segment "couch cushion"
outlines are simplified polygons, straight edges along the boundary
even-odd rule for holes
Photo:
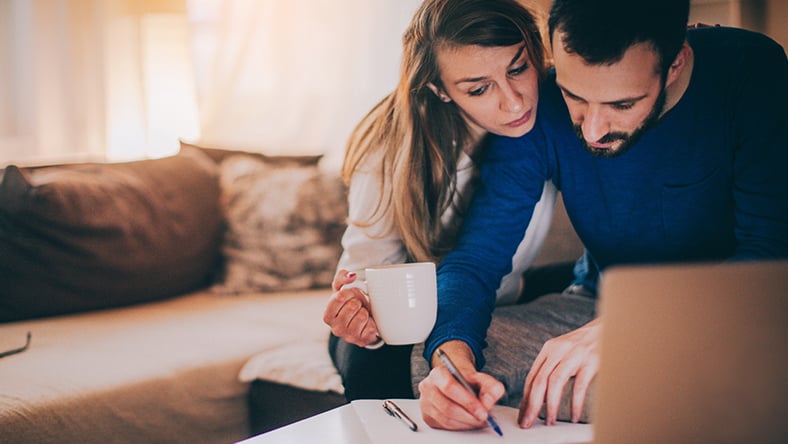
[[[0,184],[0,280],[0,322],[112,307],[171,297],[207,284],[210,273],[216,265],[222,223],[216,165],[200,152],[192,151],[167,158],[114,164],[85,164],[25,170],[9,165]]]
[[[239,155],[227,158],[222,162],[220,170],[223,210],[226,216],[227,228],[222,249],[225,261],[223,276],[214,290],[224,293],[235,293],[251,291],[289,290],[330,286],[341,251],[340,239],[345,227],[347,208],[345,188],[337,173],[323,172],[314,164],[274,164],[249,156]]]
[[[125,308],[0,324],[0,351],[23,345],[27,331],[33,334],[28,351],[0,359],[0,443],[225,443],[236,442],[248,436],[247,396],[249,386],[238,380],[239,371],[248,357],[261,352],[288,349],[301,343],[321,341],[324,345],[303,361],[294,362],[294,368],[332,367],[326,344],[329,328],[320,320],[330,289],[299,292],[237,295],[229,299],[205,290],[169,299]]]

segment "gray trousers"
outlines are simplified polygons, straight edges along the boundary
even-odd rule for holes
[[[498,403],[517,408],[522,400],[525,379],[532,364],[545,342],[550,339],[576,329],[594,319],[596,315],[596,300],[585,296],[570,294],[565,292],[546,295],[526,304],[497,307],[493,312],[492,321],[487,333],[488,347],[483,351],[486,363],[482,371],[495,377],[503,383],[507,392]],[[418,383],[428,375],[430,368],[423,356],[423,344],[415,346],[411,356],[412,378],[414,393],[418,397]],[[558,420],[570,420],[570,396],[572,383],[565,388]],[[588,422],[594,384],[593,382],[588,392],[581,421]]]

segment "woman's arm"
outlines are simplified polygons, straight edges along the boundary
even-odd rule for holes
[[[381,184],[379,175],[369,171],[360,170],[353,175],[348,195],[349,204],[348,225],[342,239],[343,251],[332,286],[333,291],[323,315],[323,321],[330,326],[333,334],[349,343],[361,346],[370,346],[378,340],[377,328],[371,313],[368,301],[358,288],[349,288],[359,277],[364,278],[364,269],[369,266],[384,264],[404,263],[407,258],[406,250],[398,232],[392,228],[390,212],[386,211],[380,215],[376,213],[381,195]]]
[[[338,269],[344,269],[361,273],[368,266],[387,264],[404,263],[407,258],[406,250],[398,231],[394,229],[391,214],[385,207],[378,208],[382,193],[380,176],[368,168],[353,174],[348,195],[348,225],[342,239],[343,252],[338,264]]]

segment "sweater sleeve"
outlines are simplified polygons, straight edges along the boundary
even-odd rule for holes
[[[788,161],[788,113],[784,112],[788,100],[788,62],[783,48],[775,42],[764,37],[743,51],[744,58],[739,65],[741,71],[734,100],[734,122],[736,145],[734,156],[734,173],[733,196],[735,208],[735,223],[736,251],[733,259],[775,258],[788,258],[788,174],[784,171]]]
[[[467,343],[473,351],[478,369],[485,365],[482,351],[486,344],[485,338],[495,303],[495,294],[503,276],[511,271],[513,254],[522,240],[536,204],[540,199],[545,183],[549,178],[544,137],[535,127],[530,133],[520,138],[495,137],[487,151],[481,167],[481,178],[454,249],[440,263],[438,269],[438,314],[435,327],[426,342],[424,355],[428,362],[439,345],[450,340],[461,340]]]
[[[406,263],[407,254],[399,232],[394,228],[390,211],[378,212],[378,205],[382,194],[380,177],[370,165],[370,161],[365,166],[354,173],[351,179],[348,195],[348,225],[342,238],[343,252],[338,263],[338,269],[344,269],[361,272],[362,278],[364,268],[375,265]]]

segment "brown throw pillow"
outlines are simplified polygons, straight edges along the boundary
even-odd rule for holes
[[[245,151],[233,148],[218,147],[212,146],[211,147],[180,141],[180,146],[181,150],[188,149],[195,149],[201,151],[219,165],[225,159],[237,155],[246,155],[261,160],[270,165],[285,165],[300,166],[317,165],[323,156],[321,155],[269,155],[258,152]]]
[[[0,322],[4,322],[127,305],[171,297],[209,284],[209,278],[217,263],[222,224],[217,166],[201,152],[189,151],[169,158],[113,164],[86,164],[25,170],[10,166],[6,169],[0,188]]]
[[[248,156],[239,155],[224,159],[220,168],[223,207],[226,217],[227,229],[222,249],[225,261],[223,277],[214,288],[216,292],[233,294],[247,292],[303,289],[330,286],[341,251],[340,239],[345,227],[347,209],[346,190],[337,173],[322,172],[316,164],[274,164]]]

